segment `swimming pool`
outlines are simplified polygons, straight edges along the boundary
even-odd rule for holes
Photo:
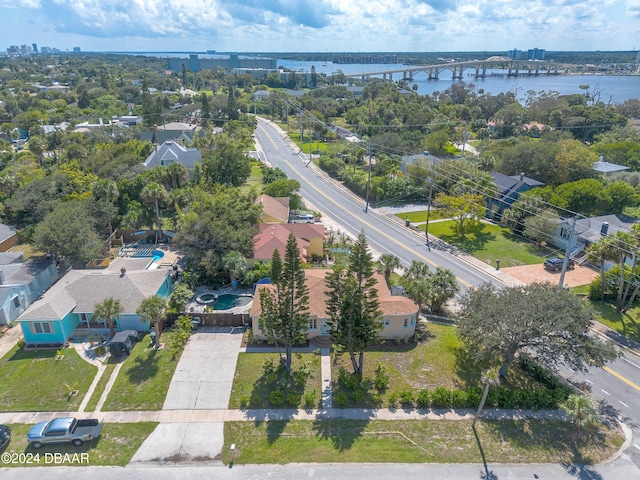
[[[164,256],[164,252],[160,250],[155,250],[152,252],[153,260],[154,262],[159,260],[163,258]]]
[[[253,296],[249,295],[222,294],[221,294],[220,294],[214,304],[213,307],[214,310],[227,310],[232,308],[246,306],[253,300]]]

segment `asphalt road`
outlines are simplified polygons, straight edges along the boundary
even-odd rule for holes
[[[432,267],[439,266],[453,271],[462,287],[478,286],[487,281],[501,286],[505,286],[499,279],[471,266],[451,253],[433,248],[429,251],[426,245],[426,239],[421,239],[406,228],[379,214],[370,209],[365,213],[365,206],[363,201],[328,179],[311,164],[306,156],[298,153],[279,128],[269,121],[259,118],[255,136],[262,150],[258,152],[260,159],[267,162],[273,167],[279,167],[292,179],[297,180],[301,186],[300,192],[306,203],[326,216],[336,220],[342,228],[354,237],[364,230],[370,247],[381,254],[392,253],[401,259],[403,266],[408,266],[413,259],[427,263]]]

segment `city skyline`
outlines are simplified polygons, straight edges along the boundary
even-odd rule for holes
[[[10,46],[35,43],[70,51],[77,46],[83,51],[194,51],[327,52],[350,51],[354,52],[471,51],[503,51],[536,47],[553,51],[598,50],[607,51],[636,50],[640,36],[640,0],[604,0],[596,4],[580,0],[360,0],[185,0],[161,1],[139,0],[126,4],[112,0],[0,0],[0,15],[7,20],[0,34],[2,50]]]

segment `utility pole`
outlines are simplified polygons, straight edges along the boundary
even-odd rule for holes
[[[429,234],[428,232],[430,216],[430,211],[432,200],[432,190],[433,182],[431,176],[428,180],[429,189],[428,199],[425,230],[426,242],[427,247],[430,252],[430,247]]]
[[[365,213],[368,213],[369,200],[370,190],[371,172],[372,154],[372,150],[370,142],[369,144],[368,142],[367,146],[369,158],[368,167],[368,180],[367,185],[366,194]]]
[[[569,237],[567,240],[567,247],[566,245],[565,255],[562,266],[561,273],[559,280],[559,288],[564,288],[564,279],[568,264],[569,257],[572,250],[576,232],[575,227],[576,221],[576,217],[574,217],[570,228],[570,232]]]

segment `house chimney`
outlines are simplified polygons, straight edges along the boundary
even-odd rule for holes
[[[123,276],[126,274],[126,269],[125,267],[121,267],[120,272],[122,277]]]
[[[603,222],[601,228],[600,234],[605,237],[608,233],[609,223],[607,222]]]
[[[520,175],[520,181],[523,182],[524,182],[525,175],[524,172],[521,172]]]

